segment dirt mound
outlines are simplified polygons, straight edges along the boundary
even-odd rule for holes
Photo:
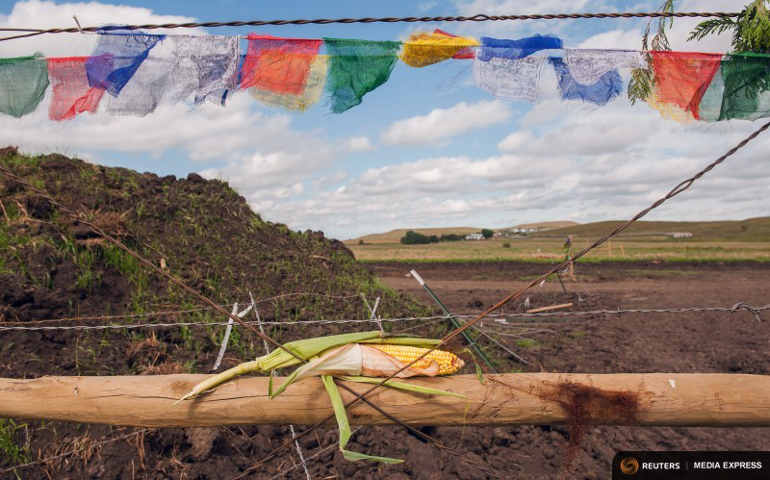
[[[130,323],[187,322],[201,323],[226,320],[201,306],[197,300],[101,237],[77,218],[88,220],[153,262],[230,310],[233,301],[248,303],[250,291],[259,301],[259,312],[263,321],[300,322],[308,320],[369,318],[359,294],[382,297],[378,313],[388,317],[426,314],[427,309],[377,282],[371,271],[357,264],[349,250],[340,241],[325,239],[323,232],[294,232],[284,225],[263,221],[227,183],[190,174],[183,179],[96,165],[58,155],[29,157],[8,148],[0,150],[0,165],[56,200],[52,201],[30,187],[0,175],[0,323],[25,326],[76,326]],[[175,328],[87,330],[2,331],[0,376],[22,378],[46,375],[87,375],[150,374],[210,371],[225,328],[218,326],[193,326]],[[21,473],[26,479],[63,476],[116,478],[126,475],[146,476],[155,471],[207,479],[206,467],[216,476],[217,467],[205,464],[212,451],[237,452],[237,444],[257,432],[272,438],[274,430],[255,428],[248,431],[210,434],[200,430],[165,430],[142,436],[141,452],[121,441],[97,450],[102,455],[77,466],[67,461],[42,464]],[[48,423],[21,428],[5,421],[0,424],[0,445],[24,445],[22,457],[0,454],[0,470],[15,463],[55,455],[68,445],[91,445],[114,428]],[[222,366],[228,367],[263,353],[262,342],[249,332],[234,330]],[[332,333],[328,326],[292,324],[292,328],[274,327],[267,332],[279,341]],[[78,212],[79,218],[67,213],[56,201]],[[372,329],[371,324],[344,328]],[[244,465],[254,459],[240,458]]]

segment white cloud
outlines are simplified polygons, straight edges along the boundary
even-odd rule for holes
[[[432,1],[427,1],[419,3],[418,3],[417,7],[420,12],[426,12],[432,9],[438,5],[438,1],[436,0],[430,0]]]
[[[361,137],[353,137],[348,139],[345,143],[345,147],[347,151],[352,152],[359,152],[370,151],[374,149],[372,144],[368,137],[363,136]]]
[[[565,2],[562,0],[541,0],[537,2],[523,2],[519,0],[473,0],[469,1],[460,1],[456,2],[458,10],[464,15],[472,15],[482,13],[496,15],[506,15],[530,13],[557,13],[565,11],[578,11],[583,9],[589,4],[589,0],[573,0],[569,2]]]
[[[302,228],[323,228],[334,236],[349,238],[361,234],[408,226],[447,226],[466,225],[500,227],[530,221],[565,219],[592,221],[610,218],[627,218],[664,194],[681,180],[694,174],[757,127],[756,122],[734,121],[709,124],[696,122],[680,125],[661,118],[646,106],[631,107],[622,101],[586,114],[570,113],[548,123],[523,126],[500,141],[501,154],[483,157],[453,156],[428,158],[372,168],[346,181],[344,187],[318,191],[312,197],[275,203],[273,213],[279,218],[291,218]],[[759,137],[756,142],[740,152],[695,184],[692,189],[654,212],[650,218],[696,220],[760,216],[767,214],[763,201],[770,178],[770,165],[761,161],[770,145],[770,137]]]
[[[423,116],[417,116],[397,121],[391,124],[381,137],[386,144],[429,144],[438,140],[454,136],[475,129],[482,128],[505,121],[510,117],[511,111],[509,107],[500,101],[482,101],[470,104],[461,102],[452,107],[444,109],[438,108]]]
[[[322,151],[328,148],[315,139],[292,131],[290,117],[254,111],[254,102],[246,93],[233,96],[225,108],[209,104],[192,107],[184,104],[162,105],[152,114],[145,117],[112,116],[105,113],[83,114],[72,120],[57,122],[47,120],[48,95],[36,111],[19,119],[0,115],[0,144],[19,145],[25,152],[58,151],[62,148],[72,151],[112,150],[126,152],[143,152],[159,155],[170,149],[182,149],[194,160],[226,159],[232,155],[239,155],[249,151],[278,151],[289,145],[295,150],[311,153],[317,148]]]
[[[595,35],[581,42],[577,47],[583,49],[621,49],[636,50],[640,49],[641,45],[642,34],[638,29],[628,30],[623,30],[617,29]]]
[[[95,2],[56,3],[52,1],[30,0],[15,3],[9,15],[0,18],[0,26],[34,28],[76,27],[72,16],[76,15],[82,27],[115,24],[180,23],[196,21],[194,17],[155,14],[152,9],[119,5],[111,5]],[[62,33],[39,36],[0,43],[0,57],[7,57],[28,55],[34,52],[40,52],[47,56],[67,56],[90,55],[96,42],[96,35],[87,33],[81,34]],[[200,33],[200,30],[189,30],[185,33]],[[169,33],[163,30],[154,30],[155,33]]]

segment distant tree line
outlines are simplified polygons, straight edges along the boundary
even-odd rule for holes
[[[424,244],[457,241],[465,240],[465,235],[452,233],[448,234],[442,234],[440,237],[436,235],[426,235],[410,230],[405,233],[405,235],[400,239],[400,243],[408,245],[415,244]],[[480,232],[484,238],[491,238],[495,233],[489,229],[484,229]]]

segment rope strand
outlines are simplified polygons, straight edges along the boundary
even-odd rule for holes
[[[42,29],[24,28],[0,28],[0,31],[27,32],[22,34],[0,38],[0,41],[18,39],[47,34],[94,32],[102,30],[153,30],[158,29],[266,26],[321,24],[392,23],[451,22],[519,21],[536,20],[640,18],[681,17],[697,18],[710,17],[729,18],[739,16],[739,12],[613,12],[609,13],[583,13],[496,15],[479,14],[470,16],[398,17],[360,18],[314,19],[230,21],[224,22],[197,22],[112,26],[95,26],[80,28],[75,27]]]

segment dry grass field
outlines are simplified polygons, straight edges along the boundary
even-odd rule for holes
[[[770,216],[742,221],[720,222],[640,222],[625,233],[587,255],[583,261],[741,261],[745,260],[770,261]],[[540,262],[550,262],[564,257],[562,246],[567,235],[573,235],[573,251],[578,251],[614,228],[617,222],[610,221],[580,225],[548,231],[519,238],[498,238],[476,241],[445,242],[422,245],[401,245],[398,240],[405,230],[394,231],[376,241],[368,242],[364,236],[364,244],[360,245],[357,240],[346,242],[359,261],[482,261],[505,260]],[[666,232],[689,232],[693,234],[692,238],[676,239],[666,236]],[[459,229],[445,229],[455,231]]]

